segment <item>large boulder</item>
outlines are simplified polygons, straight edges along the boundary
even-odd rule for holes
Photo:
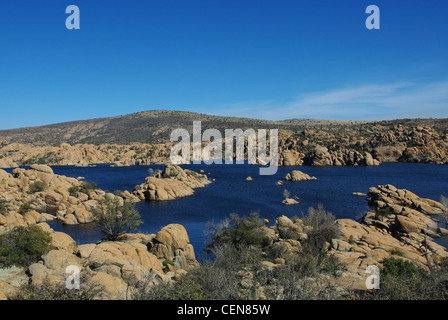
[[[142,266],[146,270],[156,269],[157,270],[162,271],[162,264],[153,254],[149,252],[144,244],[132,242],[133,243],[115,242],[102,242],[94,247],[87,258],[97,267],[107,264],[113,264],[118,266],[121,268],[127,264],[134,263]]]
[[[62,232],[52,232],[51,234],[50,232],[51,242],[51,246],[57,249],[65,250],[72,253],[75,251],[76,247],[76,241],[71,237],[69,235]]]
[[[33,170],[40,172],[41,172],[53,175],[54,173],[51,167],[44,165],[34,164],[30,166],[30,169]]]
[[[317,178],[313,176],[311,176],[298,170],[294,170],[290,173],[289,173],[285,176],[285,180],[288,181],[297,182],[311,180],[316,180]]]
[[[157,233],[152,242],[152,244],[156,252],[158,258],[161,258],[174,261],[174,265],[179,268],[187,270],[197,267],[198,263],[195,258],[195,255],[193,247],[190,243],[186,228],[179,224],[170,224]]]
[[[407,233],[410,233],[414,232],[418,233],[422,230],[421,229],[416,222],[415,222],[411,219],[405,216],[400,215],[396,215],[396,225],[400,231]]]

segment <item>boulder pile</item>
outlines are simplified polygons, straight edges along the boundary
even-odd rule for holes
[[[98,206],[98,201],[103,200],[106,195],[112,199],[117,197],[123,202],[123,198],[96,188],[97,187],[83,188],[82,186],[87,184],[79,179],[54,174],[53,170],[49,166],[43,165],[31,165],[29,169],[17,168],[12,171],[12,175],[3,170],[0,170],[0,200],[5,201],[8,205],[7,209],[0,214],[0,234],[5,232],[11,229],[15,226],[23,226],[36,223],[50,221],[57,219],[63,223],[69,225],[89,223],[93,221],[92,211]]]
[[[17,292],[21,284],[28,282],[39,284],[46,280],[50,283],[65,282],[67,277],[66,270],[67,266],[75,266],[79,268],[81,278],[85,275],[87,280],[102,287],[101,299],[126,299],[131,295],[139,283],[151,285],[163,282],[168,283],[176,280],[200,265],[196,260],[194,251],[185,228],[178,224],[172,224],[165,227],[156,234],[147,235],[143,234],[127,234],[123,241],[111,242],[101,242],[97,244],[85,244],[77,246],[75,241],[69,236],[63,233],[54,231],[45,223],[37,224],[50,234],[54,249],[42,256],[41,260],[14,273],[13,276],[0,278],[0,298],[7,298]]]
[[[62,176],[55,175],[50,167],[43,165],[33,165],[27,170],[19,168],[13,170],[12,175],[0,169],[0,199],[7,203],[7,207],[0,215],[0,233],[4,233],[15,226],[23,226],[36,223],[53,220],[58,218],[58,211],[60,219],[65,219],[61,214],[60,209],[67,208],[66,202],[74,206],[82,206],[83,210],[77,208],[76,212],[86,220],[90,220],[86,215],[87,211],[83,205],[82,201],[69,195],[68,189],[81,184],[79,180]],[[41,212],[53,212],[53,214],[43,213]],[[85,200],[89,200],[87,194]]]
[[[172,200],[181,197],[189,196],[193,194],[195,188],[203,187],[211,183],[205,174],[198,173],[194,171],[182,168],[178,166],[167,164],[162,172],[160,169],[151,176],[146,178],[144,183],[135,187],[131,194],[133,196],[140,200],[147,200],[151,201],[162,200]]]
[[[335,256],[344,267],[337,277],[331,280],[339,289],[348,291],[355,290],[366,290],[367,267],[373,265],[381,267],[384,260],[392,257],[409,261],[427,270],[439,264],[441,260],[448,257],[447,249],[434,241],[435,237],[448,234],[447,230],[439,227],[434,215],[448,209],[441,204],[433,200],[421,198],[407,190],[401,190],[389,185],[370,188],[368,200],[373,210],[365,215],[360,222],[350,219],[339,219],[335,221],[338,231],[338,235],[324,245],[325,255]],[[263,251],[268,252],[283,252],[284,256],[302,254],[303,248],[313,230],[312,226],[306,225],[302,219],[294,217],[279,216],[273,226],[269,227],[267,225],[262,227],[266,239]],[[278,258],[272,261],[263,261],[261,265],[270,269],[280,267],[285,264],[285,259]],[[264,298],[261,293],[259,298]]]
[[[424,268],[428,269],[437,264],[443,258],[448,258],[448,253],[446,248],[436,243],[433,239],[448,234],[447,230],[439,226],[438,221],[434,219],[434,215],[444,212],[448,209],[438,202],[430,199],[420,198],[409,190],[399,189],[391,185],[382,185],[370,188],[367,199],[373,210],[365,215],[360,222],[349,219],[336,220],[341,233],[339,238],[332,241],[329,253],[334,255],[347,264],[347,271],[342,279],[346,286],[352,286],[359,289],[365,289],[366,269],[368,265],[382,266],[381,262],[386,258],[393,257],[411,261]]]

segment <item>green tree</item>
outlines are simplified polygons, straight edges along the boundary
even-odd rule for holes
[[[133,205],[129,202],[121,203],[118,197],[112,198],[107,196],[99,203],[99,207],[93,210],[93,214],[96,220],[99,230],[102,235],[104,240],[115,241],[119,240],[125,234],[136,229],[139,225],[143,223],[140,219],[140,216],[137,210],[133,209]]]

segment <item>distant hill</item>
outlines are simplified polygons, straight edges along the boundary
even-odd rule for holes
[[[359,165],[364,166],[376,165],[386,162],[402,162],[448,164],[448,119],[406,119],[373,122],[295,119],[272,121],[245,118],[214,116],[189,112],[169,111],[148,111],[120,116],[62,123],[44,126],[0,131],[0,167],[16,167],[20,165],[40,164],[55,165],[85,165],[103,163],[113,163],[117,165],[147,164],[151,162],[164,163],[169,159],[172,145],[169,141],[171,132],[175,129],[184,128],[192,132],[193,120],[201,121],[202,131],[213,128],[225,135],[225,129],[279,129],[279,165],[288,166],[308,165],[321,166]]]
[[[313,127],[350,126],[362,124],[366,122],[355,121],[296,119],[277,121],[270,121],[246,118],[218,116],[178,111],[155,110],[142,112],[119,116],[61,123],[35,127],[5,130],[0,130],[0,137],[13,142],[37,145],[58,145],[62,143],[75,144],[79,143],[100,144],[127,144],[135,142],[146,143],[162,143],[168,141],[172,130],[179,128],[185,128],[191,132],[193,121],[201,121],[203,130],[214,127],[224,133],[224,129],[233,129],[240,128],[245,130],[249,128],[260,129],[301,130]]]
[[[249,128],[258,129],[274,129],[285,130],[294,133],[307,129],[323,129],[327,131],[335,131],[347,126],[353,129],[357,127],[364,128],[379,124],[386,127],[390,127],[400,124],[410,126],[432,126],[439,131],[445,130],[448,126],[448,119],[408,119],[372,122],[358,121],[299,119],[293,119],[278,121],[271,121],[247,118],[215,116],[190,112],[159,110],[142,112],[119,116],[61,123],[35,127],[5,130],[0,130],[0,137],[12,142],[36,145],[58,145],[62,143],[76,144],[85,143],[97,145],[104,144],[155,143],[163,143],[169,140],[170,134],[175,128],[185,128],[191,132],[193,121],[201,121],[203,130],[214,127],[224,133],[224,129],[233,129],[240,128],[245,130]]]

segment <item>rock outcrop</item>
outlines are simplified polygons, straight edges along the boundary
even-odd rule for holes
[[[92,211],[105,196],[106,192],[97,188],[83,189],[83,181],[73,178],[54,174],[53,170],[49,166],[43,165],[31,165],[28,170],[17,168],[12,171],[12,175],[0,169],[0,199],[5,200],[9,207],[4,212],[0,213],[0,234],[5,232],[16,226],[23,226],[47,221],[58,220],[65,224],[78,224],[89,223],[93,221]],[[113,194],[106,194],[112,198],[118,197]]]
[[[411,261],[424,268],[428,269],[437,264],[443,258],[448,258],[448,253],[446,248],[436,243],[433,239],[445,233],[445,229],[439,227],[437,221],[433,219],[433,215],[448,210],[442,204],[434,200],[421,198],[408,190],[398,189],[391,185],[371,187],[368,194],[368,201],[374,211],[366,214],[360,223],[350,219],[341,219],[337,221],[341,234],[339,238],[332,241],[329,253],[334,255],[347,264],[347,272],[341,280],[347,288],[351,286],[358,289],[365,289],[366,269],[368,265],[382,266],[381,262],[386,258],[393,257]]]
[[[167,160],[166,154],[168,154],[173,143],[169,142],[162,144],[145,144],[135,143],[126,145],[104,144],[99,145],[87,144],[77,144],[71,145],[67,143],[63,143],[58,146],[36,146],[25,144],[6,142],[0,145],[0,168],[11,168],[35,164],[60,165],[85,166],[99,164],[113,164],[114,166],[149,165],[151,161],[160,163]]]
[[[201,174],[187,169],[182,169],[181,167],[167,164],[163,171],[157,171],[150,177],[146,178],[144,183],[135,187],[131,194],[141,200],[155,201],[160,200],[172,200],[178,198],[192,195],[194,193],[194,189],[202,187],[211,183],[205,174]]]
[[[409,191],[398,189],[390,185],[371,188],[369,196],[374,212],[368,212],[360,222],[350,219],[339,219],[335,221],[339,233],[324,246],[325,254],[336,257],[344,266],[338,277],[332,278],[331,283],[344,292],[352,292],[352,290],[366,290],[366,268],[372,264],[382,268],[384,259],[392,257],[409,261],[427,270],[436,267],[443,259],[448,258],[447,249],[435,242],[433,237],[443,234],[447,234],[447,230],[441,229],[433,218],[435,213],[448,209],[436,201],[420,198]],[[279,216],[272,227],[262,227],[266,240],[263,248],[264,252],[282,252],[282,256],[297,255],[302,254],[310,234],[314,230],[312,226],[305,225],[303,220],[297,217]],[[272,261],[266,261],[261,264],[268,269],[278,268],[285,264],[285,259],[278,258]],[[386,197],[391,198],[380,208],[374,205]],[[395,212],[382,208],[395,208]],[[399,210],[399,203],[404,209]],[[422,206],[421,203],[429,204]]]
[[[136,187],[133,192],[123,191],[116,194],[108,193],[79,179],[54,174],[50,166],[42,165],[31,165],[28,170],[17,168],[12,171],[12,175],[0,169],[0,200],[7,202],[7,207],[4,212],[0,212],[0,234],[4,233],[16,226],[23,226],[57,219],[64,224],[71,225],[90,223],[94,221],[93,211],[98,207],[99,203],[106,197],[112,200],[117,199],[120,203],[129,202],[138,202],[144,200],[170,200],[181,197],[192,195],[195,188],[199,188],[211,183],[205,174],[200,174],[190,170],[185,170],[177,166],[167,165],[163,171],[158,171],[152,176],[147,178],[144,183]]]
[[[285,180],[288,181],[296,182],[312,180],[317,180],[317,178],[313,176],[311,176],[298,170],[294,170],[290,173],[289,173],[285,176]]]
[[[66,268],[71,265],[79,267],[80,276],[87,275],[86,279],[98,285],[102,286],[101,299],[125,299],[131,296],[134,288],[143,283],[151,285],[159,283],[176,281],[190,270],[197,268],[200,264],[196,261],[194,250],[184,227],[177,224],[168,225],[156,234],[147,235],[143,234],[127,234],[123,240],[118,242],[101,242],[97,244],[86,244],[77,246],[75,241],[67,235],[59,232],[54,232],[45,222],[38,224],[51,235],[54,249],[43,255],[41,260],[31,265],[25,270],[20,269],[9,277],[4,276],[0,278],[0,298],[5,299],[14,295],[23,283],[28,282],[38,284],[47,281],[51,283],[63,282],[67,279]]]
[[[445,120],[436,125],[437,121],[423,125],[414,124],[404,125],[407,121],[403,120],[402,123],[392,122],[380,122],[333,125],[319,125],[293,126],[283,129],[284,123],[279,122],[279,146],[278,151],[279,159],[278,166],[299,166],[303,165],[322,166],[374,166],[384,162],[404,162],[448,164],[448,135]],[[92,164],[109,163],[116,166],[133,165],[148,165],[152,162],[161,163],[170,163],[169,157],[173,142],[168,141],[169,133],[169,127],[165,126],[161,129],[166,135],[159,143],[149,144],[142,143],[116,144],[84,144],[78,143],[72,144],[62,143],[57,146],[37,146],[28,140],[30,144],[22,144],[24,136],[20,135],[11,143],[3,139],[0,143],[0,168],[34,164],[87,166]],[[71,141],[72,132],[65,132],[66,141]],[[52,135],[48,133],[40,138],[45,139]],[[75,127],[70,130],[75,131],[80,128]],[[36,144],[43,142],[39,139]]]
[[[295,199],[291,198],[287,198],[283,200],[282,203],[282,204],[287,205],[295,205],[300,203]]]

